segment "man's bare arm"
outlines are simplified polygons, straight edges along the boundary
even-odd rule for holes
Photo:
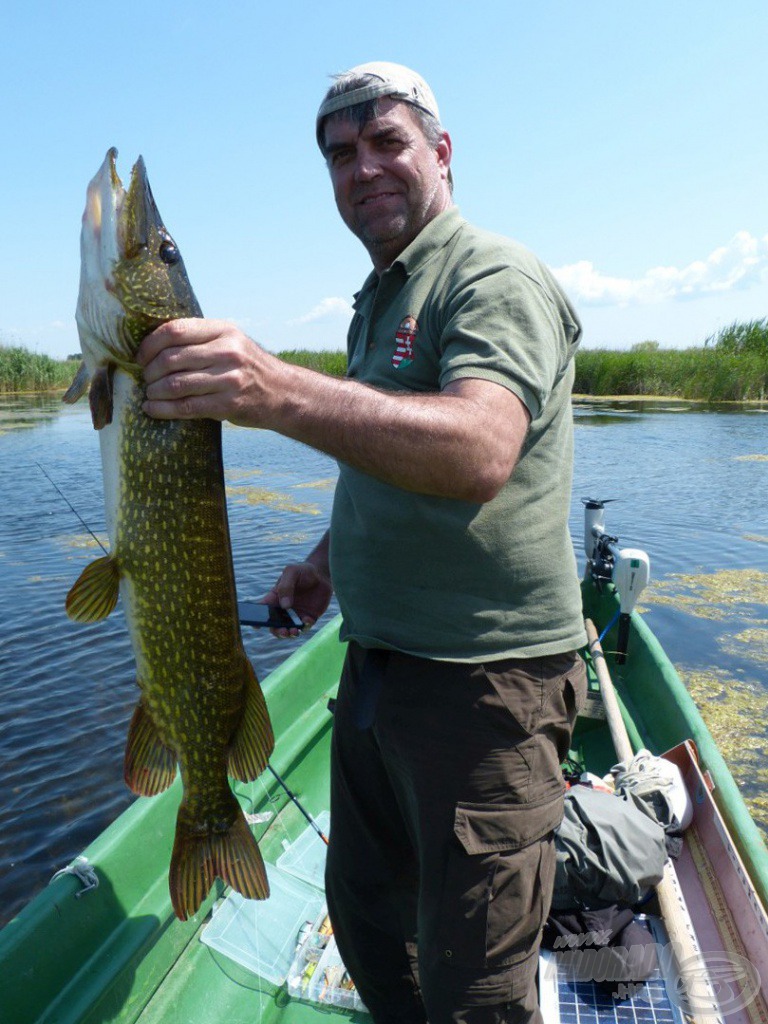
[[[197,319],[173,321],[161,327],[143,341],[138,358],[144,367],[147,386],[146,413],[157,418],[215,418],[247,426],[268,428],[303,442],[384,481],[417,492],[478,502],[490,500],[509,478],[521,450],[531,417],[522,402],[503,386],[481,379],[463,378],[449,384],[442,392],[423,395],[379,390],[352,380],[335,378],[284,362],[262,349],[229,323]]]

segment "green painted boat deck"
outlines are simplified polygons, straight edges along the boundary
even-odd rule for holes
[[[300,1002],[199,941],[214,902],[225,893],[221,882],[192,920],[180,923],[171,910],[167,875],[181,785],[178,779],[170,791],[156,798],[140,798],[83,852],[100,876],[99,888],[77,899],[81,883],[70,875],[60,878],[41,893],[0,934],[0,1024],[272,1024],[331,1024],[335,1020],[368,1021],[368,1015]],[[715,796],[763,902],[768,904],[768,852],[716,747],[690,697],[642,619],[634,615],[629,659],[623,668],[608,660],[633,745],[660,753],[691,737],[717,784]],[[300,648],[263,683],[277,739],[272,764],[313,816],[329,808],[328,767],[331,722],[328,701],[335,693],[344,652],[336,619]],[[267,773],[254,783],[233,785],[247,813],[273,812],[269,822],[254,827],[266,860],[274,863],[283,851],[283,842],[295,840],[307,827],[306,819]],[[597,718],[581,718],[574,735],[572,755],[592,771],[603,775],[616,760],[606,724]],[[614,615],[615,597],[584,587],[585,613],[600,627]],[[591,690],[599,689],[588,660]],[[614,638],[609,633],[604,646],[609,653]]]

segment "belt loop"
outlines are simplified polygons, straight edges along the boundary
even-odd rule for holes
[[[378,701],[384,679],[389,657],[389,652],[383,649],[373,648],[367,651],[360,671],[358,688],[353,711],[353,719],[356,726],[359,730],[371,728],[375,720]]]

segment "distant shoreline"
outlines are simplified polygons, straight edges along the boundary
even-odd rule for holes
[[[760,321],[733,324],[705,343],[704,347],[681,349],[662,349],[656,341],[642,342],[627,350],[599,348],[578,350],[575,357],[574,404],[598,400],[620,402],[657,401],[751,405],[768,403],[768,317]],[[65,390],[73,379],[79,363],[78,359],[58,360],[17,347],[0,346],[0,395],[50,393]],[[290,350],[276,354],[285,361],[336,377],[344,376],[347,356],[341,351]]]
[[[726,405],[741,406],[748,405],[768,407],[768,395],[764,398],[731,400],[702,398],[686,398],[679,395],[657,394],[628,394],[596,395],[573,392],[572,398],[573,405],[583,405],[599,403],[609,403],[622,404],[650,402],[656,403],[663,402],[676,403],[682,405]]]

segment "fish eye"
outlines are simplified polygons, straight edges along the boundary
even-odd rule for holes
[[[171,265],[177,263],[180,259],[180,254],[175,244],[171,240],[166,240],[161,243],[159,250],[159,256],[166,264]]]

